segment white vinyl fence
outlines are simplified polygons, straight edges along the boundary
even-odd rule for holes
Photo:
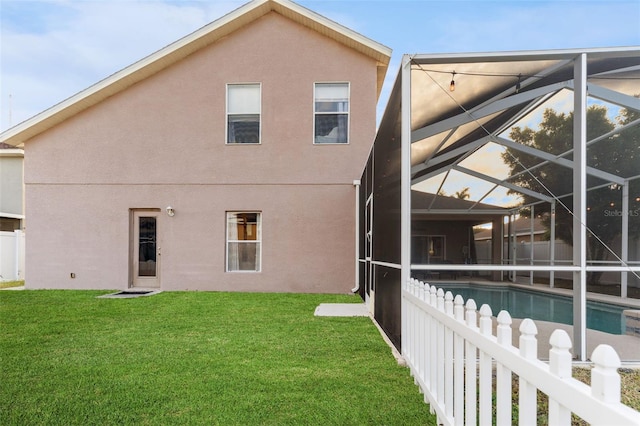
[[[0,231],[0,281],[7,281],[24,280],[25,238],[24,232],[17,230],[12,232]]]
[[[621,361],[613,348],[607,345],[600,345],[593,352],[591,358],[594,365],[591,375],[591,387],[572,378],[571,340],[564,330],[555,330],[550,338],[549,363],[537,359],[536,325],[529,318],[522,321],[520,328],[519,348],[512,345],[512,321],[509,312],[501,311],[497,317],[497,332],[494,337],[492,313],[489,305],[483,305],[478,312],[474,301],[470,298],[465,304],[463,298],[411,278],[402,288],[402,352],[416,382],[442,425],[512,425],[512,374],[518,376],[518,425],[537,425],[537,389],[549,397],[549,418],[543,423],[553,425],[571,425],[571,412],[593,425],[640,425],[640,413],[620,402],[620,377],[617,371]]]

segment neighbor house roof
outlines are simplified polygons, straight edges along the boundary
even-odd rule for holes
[[[473,209],[475,212],[479,211],[490,212],[502,215],[508,214],[508,210],[502,207],[484,203],[481,203],[455,197],[439,195],[412,190],[411,202],[413,212],[432,213],[446,212],[449,214],[459,213],[460,209],[469,211]]]
[[[0,134],[0,143],[6,143],[17,147],[27,140],[109,97],[114,95],[179,61],[191,54],[217,41],[248,24],[271,12],[277,13],[317,32],[373,59],[377,62],[377,92],[379,96],[390,59],[391,49],[297,4],[287,0],[253,0],[215,21],[95,84],[58,104]]]
[[[520,217],[511,223],[513,233],[517,236],[530,236],[532,231],[531,226],[531,218]],[[541,218],[534,218],[533,234],[537,235],[546,233],[547,229],[543,223]],[[492,238],[492,233],[491,229],[483,229],[475,234],[475,240],[483,240]],[[503,226],[503,234],[506,239],[508,236],[509,223],[505,223]]]
[[[436,220],[453,221],[470,221],[478,224],[494,220],[502,217],[508,214],[509,210],[505,208],[493,205],[446,196],[436,195],[415,190],[411,190],[411,198],[412,218],[419,220],[427,220],[432,221]]]
[[[24,150],[22,149],[16,148],[15,146],[2,142],[0,142],[0,157],[24,157]]]

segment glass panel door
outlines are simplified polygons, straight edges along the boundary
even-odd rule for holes
[[[411,237],[412,244],[411,257],[411,264],[440,264],[445,262],[445,236],[421,235],[415,235]]]
[[[138,276],[152,277],[156,276],[157,257],[156,226],[156,217],[146,217],[139,217],[138,226]]]
[[[158,244],[158,222],[159,212],[153,211],[133,211],[132,220],[132,286],[137,287],[159,287],[159,256],[160,254]]]

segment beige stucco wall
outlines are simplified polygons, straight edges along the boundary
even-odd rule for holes
[[[158,239],[161,250],[160,263],[161,284],[163,289],[322,292],[345,292],[353,286],[353,217],[343,213],[350,207],[353,212],[353,188],[346,185],[330,187],[323,185],[297,186],[264,186],[244,188],[241,192],[226,185],[165,186],[65,186],[49,187],[40,186],[29,191],[30,197],[48,199],[49,218],[39,215],[29,222],[27,253],[30,287],[67,288],[78,286],[84,288],[126,288],[129,274],[129,210],[131,206],[164,208],[169,203],[176,209],[175,217],[160,214],[158,226]],[[230,210],[256,210],[262,212],[262,273],[225,273],[225,212]],[[75,209],[80,199],[83,208]]]
[[[91,108],[25,143],[26,208],[29,221],[27,252],[28,288],[126,288],[129,283],[130,209],[175,207],[175,217],[160,216],[161,289],[330,292],[347,292],[354,284],[354,179],[358,179],[375,135],[376,62],[272,12],[228,37]],[[326,81],[350,81],[350,145],[313,145],[313,83]],[[262,273],[225,273],[225,211],[254,210],[262,212],[263,241]],[[225,146],[225,105],[226,83],[258,82],[262,84],[262,144],[251,146]]]

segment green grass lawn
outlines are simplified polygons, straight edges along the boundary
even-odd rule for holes
[[[356,296],[323,295],[174,292],[133,299],[97,299],[103,291],[1,291],[0,296],[0,425],[61,424],[124,424],[317,425],[434,425],[435,421],[406,368],[399,366],[369,318],[329,318],[312,316],[318,303],[357,302]]]

